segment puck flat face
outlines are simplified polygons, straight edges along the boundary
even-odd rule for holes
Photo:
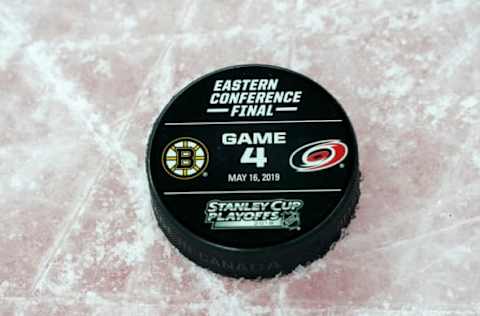
[[[335,99],[317,83],[304,76],[286,69],[264,65],[242,65],[219,70],[194,81],[173,98],[157,120],[151,133],[146,158],[147,169],[155,214],[166,235],[183,254],[200,265],[225,275],[240,277],[268,277],[287,272],[324,254],[337,239],[352,215],[359,196],[358,152],[354,132],[347,115]]]

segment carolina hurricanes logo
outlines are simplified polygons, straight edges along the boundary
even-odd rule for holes
[[[348,153],[348,147],[339,140],[323,140],[310,143],[302,146],[294,151],[291,155],[289,161],[291,167],[299,172],[312,172],[327,169],[339,164],[344,160]]]

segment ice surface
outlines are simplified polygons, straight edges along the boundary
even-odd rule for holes
[[[480,1],[366,1],[113,1],[41,1],[3,1],[0,5],[0,257],[0,315],[30,315],[184,315],[381,315],[480,315],[480,72]],[[288,67],[311,76],[337,97],[350,115],[358,136],[363,179],[360,206],[346,236],[326,257],[285,277],[261,282],[226,279],[197,267],[176,252],[157,227],[151,211],[144,169],[145,144],[151,125],[168,100],[192,79],[219,67],[243,63],[267,63]]]

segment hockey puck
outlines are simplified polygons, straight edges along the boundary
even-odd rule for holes
[[[177,94],[164,109],[155,123],[149,139],[146,157],[146,164],[153,208],[160,227],[171,242],[184,255],[199,265],[221,274],[234,277],[257,278],[272,277],[290,272],[299,265],[308,263],[324,255],[341,236],[341,232],[353,216],[359,196],[359,168],[357,143],[351,123],[339,103],[321,86],[309,78],[287,69],[265,65],[241,65],[218,70],[197,79]]]

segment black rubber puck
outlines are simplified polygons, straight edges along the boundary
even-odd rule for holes
[[[243,65],[221,69],[195,80],[173,98],[154,124],[148,144],[146,163],[154,211],[160,226],[169,240],[187,257],[199,265],[226,276],[251,278],[270,277],[290,272],[299,265],[308,263],[325,254],[340,237],[342,228],[349,224],[359,197],[359,168],[356,138],[348,117],[337,101],[317,83],[302,75],[279,67],[263,65]]]

